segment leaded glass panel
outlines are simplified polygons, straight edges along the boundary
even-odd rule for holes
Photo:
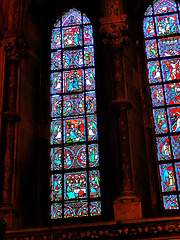
[[[179,209],[180,199],[180,46],[179,3],[175,0],[154,0],[152,4],[147,9],[144,16],[143,27],[144,33],[148,75],[152,100],[153,113],[155,129],[159,170],[161,182],[162,196],[165,210],[170,210]]]
[[[57,20],[52,30],[51,43],[51,73],[50,78],[51,128],[50,126],[51,133],[50,144],[51,172],[50,185],[51,193],[50,197],[51,203],[51,219],[59,219],[98,216],[102,215],[101,204],[100,171],[99,150],[96,108],[95,68],[94,47],[93,28],[88,17],[74,8],[63,14],[61,18]]]

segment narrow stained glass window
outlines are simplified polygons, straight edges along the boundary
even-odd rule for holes
[[[50,91],[51,97],[51,137],[50,141],[51,147],[50,153],[51,165],[51,170],[50,185],[51,193],[50,197],[51,201],[51,219],[57,219],[96,216],[101,215],[101,201],[99,151],[96,106],[95,77],[95,67],[94,48],[93,29],[89,19],[86,15],[75,9],[71,9],[56,21],[52,30],[51,41],[51,72],[50,79],[51,87]]]
[[[156,140],[158,159],[158,165],[161,181],[162,197],[165,210],[179,209],[180,199],[180,18],[180,6],[176,0],[156,0],[146,9],[143,26],[145,41],[145,46],[147,61],[147,65],[152,102],[153,112],[155,127]]]

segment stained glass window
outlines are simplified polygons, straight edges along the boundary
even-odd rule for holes
[[[86,15],[75,9],[71,9],[57,20],[52,30],[51,41],[51,71],[50,80],[51,86],[50,90],[51,98],[51,137],[50,141],[51,147],[50,153],[51,165],[51,170],[50,185],[51,193],[50,197],[51,203],[51,219],[75,218],[80,217],[97,216],[101,216],[101,201],[99,153],[98,136],[96,104],[95,79],[95,67],[94,48],[93,29],[89,19]]]
[[[147,67],[152,101],[153,112],[155,127],[156,140],[158,159],[158,165],[161,182],[162,198],[165,210],[179,209],[180,199],[180,21],[180,6],[176,0],[155,0],[147,9],[145,13],[143,25],[147,63]]]

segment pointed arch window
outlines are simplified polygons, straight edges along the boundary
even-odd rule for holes
[[[180,199],[180,23],[180,5],[177,1],[169,0],[156,0],[150,5],[145,13],[143,24],[147,62],[148,76],[152,99],[153,112],[155,127],[156,143],[157,147],[159,174],[160,174],[162,194],[164,210],[179,209]]]
[[[51,74],[50,78],[51,84],[50,92],[51,96],[51,137],[50,141],[51,147],[50,153],[51,165],[51,219],[84,217],[101,215],[101,198],[100,181],[99,158],[98,136],[96,107],[95,76],[94,42],[93,35],[93,29],[89,19],[86,15],[74,8],[63,14],[61,18],[57,20],[52,30],[51,43]]]

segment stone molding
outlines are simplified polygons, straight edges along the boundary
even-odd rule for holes
[[[121,111],[122,109],[124,110],[128,110],[132,108],[132,104],[129,100],[125,99],[116,99],[112,101],[111,104],[112,109],[116,110],[117,111]]]
[[[92,239],[109,240],[116,239],[114,240],[124,239],[151,238],[155,238],[164,237],[164,238],[172,236],[180,236],[180,220],[172,221],[166,221],[162,222],[161,220],[156,222],[142,222],[122,224],[118,223],[108,225],[108,223],[98,226],[98,223],[94,224],[88,224],[89,226],[84,229],[79,224],[79,228],[73,228],[71,224],[69,228],[63,230],[61,226],[61,230],[56,227],[49,229],[24,230],[11,232],[7,232],[5,238],[8,240],[17,240],[21,239],[30,240],[57,240],[80,239],[87,240]]]
[[[113,16],[119,16],[120,12],[119,4],[119,0],[105,0],[103,1],[104,5],[104,9],[103,7],[105,14],[106,17]]]
[[[20,60],[21,57],[25,57],[28,56],[29,50],[30,49],[29,45],[25,39],[21,37],[15,37],[17,38],[12,38],[4,39],[4,48],[6,51],[8,59],[11,60],[17,61]]]
[[[109,46],[113,47],[120,48],[128,43],[128,37],[127,35],[128,25],[126,21],[127,21],[127,15],[125,14],[119,17],[115,18],[113,17],[105,18],[101,18],[100,20],[101,26],[99,30],[102,37],[102,40],[105,46]]]

